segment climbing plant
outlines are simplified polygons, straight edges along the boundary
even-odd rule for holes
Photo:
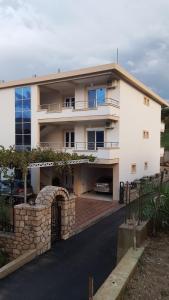
[[[94,157],[93,156],[89,156],[79,155],[76,153],[72,154],[63,152],[54,152],[53,150],[47,149],[40,149],[42,148],[33,149],[30,151],[17,151],[12,147],[6,149],[2,146],[0,146],[0,166],[2,173],[6,173],[9,168],[13,169],[14,168],[21,169],[23,173],[23,174],[27,173],[28,168],[31,163],[49,162],[53,162],[55,167],[60,168],[70,167],[69,166],[68,161],[73,160],[85,159],[89,159],[89,161],[94,161]],[[62,164],[59,163],[62,162]]]

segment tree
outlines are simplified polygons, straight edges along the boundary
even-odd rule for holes
[[[26,181],[28,169],[30,164],[32,163],[49,162],[53,162],[55,167],[59,169],[66,169],[64,168],[70,169],[71,167],[69,163],[70,160],[88,159],[92,162],[95,158],[92,156],[77,155],[76,153],[72,154],[67,153],[63,152],[54,152],[54,151],[50,149],[42,150],[41,148],[33,149],[30,151],[18,151],[13,147],[8,148],[10,149],[6,149],[2,146],[0,146],[0,164],[1,172],[5,174],[7,174],[9,169],[14,169],[16,168],[21,170],[23,175],[24,185],[25,185],[24,192],[25,196],[24,199],[26,203]],[[59,163],[62,162],[62,164]]]

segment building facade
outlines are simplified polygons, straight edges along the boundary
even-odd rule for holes
[[[45,168],[32,170],[32,184],[36,193],[45,185],[61,185],[77,195],[92,191],[99,177],[111,177],[113,188],[112,199],[119,200],[119,182],[124,181],[130,181],[160,172],[160,156],[163,151],[160,146],[160,131],[163,130],[161,123],[161,106],[168,106],[167,102],[153,92],[118,65],[110,64],[69,72],[59,73],[43,77],[38,77],[10,82],[0,84],[0,101],[1,105],[0,114],[0,144],[7,148],[14,145],[19,149],[28,149],[39,147],[43,149],[50,148],[57,151],[89,155],[93,155],[96,159],[92,163],[74,166],[72,173],[59,175],[54,168]]]

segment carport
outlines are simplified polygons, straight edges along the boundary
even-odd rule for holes
[[[119,198],[119,164],[98,164],[91,163],[82,166],[78,166],[74,173],[75,177],[74,184],[74,190],[77,195],[87,199],[104,200],[110,201],[112,200],[116,200],[116,202]],[[96,182],[97,182],[99,178],[103,178],[101,177],[109,177],[112,182],[112,193],[99,193],[94,191]]]

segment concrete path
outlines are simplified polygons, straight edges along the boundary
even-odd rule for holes
[[[94,278],[94,285],[95,291],[98,289],[115,266],[116,258],[117,230],[118,226],[122,223],[124,215],[124,209],[121,209],[114,214],[108,217],[77,235],[66,241],[62,241],[55,244],[51,251],[37,258],[33,261],[14,273],[8,277],[0,281],[0,300],[88,300],[88,278],[89,274],[92,274]]]

